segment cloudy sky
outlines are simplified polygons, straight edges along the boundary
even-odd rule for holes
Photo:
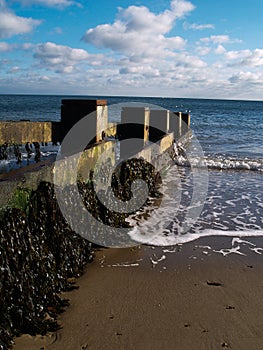
[[[262,20],[263,0],[238,1],[234,0],[195,0],[191,1],[179,0],[145,0],[139,1],[117,0],[0,0],[0,93],[112,95],[180,97],[243,99],[254,99],[263,100],[263,24]]]

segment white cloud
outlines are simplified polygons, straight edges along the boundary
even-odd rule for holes
[[[231,38],[227,35],[212,35],[209,37],[205,37],[200,39],[200,43],[201,42],[205,43],[222,44],[238,43],[243,42],[239,39],[233,39]]]
[[[203,68],[207,66],[207,65],[204,61],[197,57],[190,54],[184,53],[182,54],[176,54],[176,58],[175,62],[176,66],[179,66],[189,68]]]
[[[172,11],[174,14],[175,18],[182,18],[190,12],[195,9],[195,7],[191,2],[183,0],[173,0],[171,3],[171,7]]]
[[[16,0],[14,1],[19,2],[26,6],[37,5],[41,5],[49,7],[66,7],[74,4],[78,4],[74,1],[68,0]]]
[[[35,52],[34,57],[40,61],[40,65],[44,68],[52,70],[58,73],[72,73],[77,65],[82,62],[91,63],[102,56],[98,55],[91,55],[86,51],[82,49],[78,49],[72,48],[68,46],[58,45],[51,42],[41,44],[37,45]]]
[[[229,79],[229,81],[233,84],[247,83],[258,84],[262,84],[263,82],[263,76],[261,73],[257,73],[247,72],[242,71],[232,75]]]
[[[13,45],[10,44],[5,42],[0,42],[0,52],[5,52],[12,51],[13,49]]]
[[[240,40],[231,38],[227,35],[210,35],[212,36],[200,38],[196,43],[196,48],[197,52],[201,55],[205,55],[212,52],[217,55],[221,55],[226,54],[227,56],[227,51],[224,45],[241,42],[240,41]]]
[[[152,13],[146,6],[131,6],[126,9],[120,8],[116,19],[113,24],[103,24],[91,29],[87,30],[82,39],[86,42],[94,45],[99,48],[107,48],[119,53],[129,56],[131,60],[142,60],[148,57],[160,56],[163,57],[169,56],[171,52],[185,48],[186,41],[182,38],[178,36],[169,37],[165,36],[170,32],[174,25],[176,19],[182,18],[195,8],[190,2],[182,0],[175,0],[171,2],[171,8],[159,14]]]
[[[218,45],[216,49],[213,51],[217,54],[220,55],[225,53],[226,51],[226,50],[223,45],[219,44],[221,45]]]
[[[17,50],[26,51],[31,50],[34,46],[34,45],[30,43],[18,44],[11,44],[3,41],[1,42],[0,43],[0,52],[9,52]]]
[[[211,48],[206,46],[202,47],[203,46],[197,46],[196,51],[197,49],[197,53],[201,56],[204,56],[210,53],[211,49]]]
[[[39,80],[42,81],[50,81],[50,77],[46,76],[41,76]]]
[[[23,44],[19,47],[23,50],[28,51],[26,50],[30,50],[35,46],[33,44],[29,43],[25,43]]]
[[[183,26],[185,30],[191,29],[196,30],[213,29],[216,27],[212,24],[202,24],[192,23],[190,24],[186,22],[184,22]]]
[[[15,15],[12,11],[7,8],[5,2],[2,0],[0,3],[0,38],[7,38],[11,37],[15,35],[28,33],[32,31],[34,27],[38,26],[41,22],[40,20],[34,20],[36,19],[22,17]]]
[[[225,53],[225,57],[227,61],[230,66],[247,66],[253,68],[255,68],[263,66],[263,49],[258,49],[252,50],[246,49],[248,50],[233,51],[229,51]]]
[[[13,68],[12,66],[8,72],[12,74],[17,73],[20,71],[20,67],[18,66],[13,66]]]
[[[206,43],[221,44],[225,43],[229,43],[230,41],[230,39],[228,35],[212,35],[209,37],[201,38],[200,41]]]

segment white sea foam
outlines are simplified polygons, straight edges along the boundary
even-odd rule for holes
[[[234,237],[242,238],[249,237],[263,237],[263,229],[259,230],[231,231],[232,230],[226,231],[222,230],[206,229],[198,233],[189,233],[182,235],[177,235],[171,234],[167,236],[160,234],[155,234],[150,240],[148,236],[145,240],[142,234],[138,227],[135,227],[130,233],[131,238],[139,243],[157,246],[171,246],[189,242],[196,240],[203,237],[217,236]]]
[[[139,263],[127,263],[129,264],[123,263],[116,263],[118,264],[107,265],[107,267],[138,267],[139,265]]]

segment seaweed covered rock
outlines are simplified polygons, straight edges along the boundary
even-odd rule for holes
[[[70,277],[77,277],[82,273],[84,265],[92,259],[91,243],[74,233],[66,223],[62,216],[55,200],[53,186],[44,182],[39,185],[38,189],[30,194],[27,205],[23,202],[24,209],[20,205],[7,208],[1,212],[0,225],[0,262],[1,272],[0,295],[0,312],[1,316],[0,331],[0,349],[6,349],[13,336],[21,333],[42,334],[56,328],[56,311],[62,308],[66,302],[58,295],[62,291],[67,290],[70,286],[68,281]]]
[[[126,220],[130,213],[113,211],[102,204],[94,188],[92,176],[88,182],[78,182],[78,187],[69,185],[62,188],[63,199],[70,208],[72,216],[78,217],[81,224],[82,216],[74,202],[77,191],[81,196],[85,207],[93,217],[108,228],[100,232],[97,225],[92,232],[92,227],[87,225],[89,232],[85,238],[74,232],[64,218],[59,207],[53,185],[42,181],[35,192],[18,188],[10,205],[0,210],[0,266],[1,270],[0,293],[0,350],[7,349],[11,342],[13,336],[23,333],[36,334],[44,334],[49,330],[53,330],[57,327],[56,320],[57,312],[66,305],[66,301],[61,298],[60,292],[70,289],[69,278],[80,276],[86,263],[92,259],[92,242],[97,242],[97,238],[107,246],[114,245],[115,241],[111,237],[111,228],[120,227],[130,227]],[[124,203],[131,200],[134,195],[132,185],[135,180],[142,180],[147,184],[149,197],[158,197],[158,175],[153,166],[142,159],[131,159],[121,164],[113,174],[109,188],[105,189],[104,196],[108,196],[110,189],[114,194],[112,201],[116,198]],[[129,244],[130,237],[121,234],[115,238],[118,243]],[[143,206],[147,204],[147,200],[143,199]],[[138,191],[135,196],[141,196]],[[90,235],[93,231],[95,238]]]

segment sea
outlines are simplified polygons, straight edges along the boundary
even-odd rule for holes
[[[180,148],[180,144],[176,149],[177,154],[174,170],[165,172],[163,181],[164,195],[163,205],[148,212],[151,220],[138,222],[136,217],[131,217],[129,221],[134,223],[134,228],[131,233],[131,237],[143,243],[159,246],[172,246],[178,244],[183,244],[204,237],[212,237],[219,236],[231,238],[229,246],[214,250],[225,256],[232,254],[245,255],[249,252],[259,255],[263,254],[263,241],[255,238],[263,238],[263,101],[174,98],[93,96],[5,95],[0,95],[0,120],[60,121],[61,102],[63,98],[107,99],[109,107],[109,122],[119,122],[121,106],[127,103],[142,104],[146,106],[155,106],[173,111],[190,112],[191,118],[191,129],[193,133],[193,142],[189,150]],[[13,158],[9,156],[9,160],[0,160],[0,168],[2,172],[7,171],[18,166]],[[46,145],[42,150],[42,156],[47,157],[58,152],[59,146]],[[23,162],[26,162],[27,154],[23,151]],[[212,250],[212,246],[206,246],[207,251]]]

